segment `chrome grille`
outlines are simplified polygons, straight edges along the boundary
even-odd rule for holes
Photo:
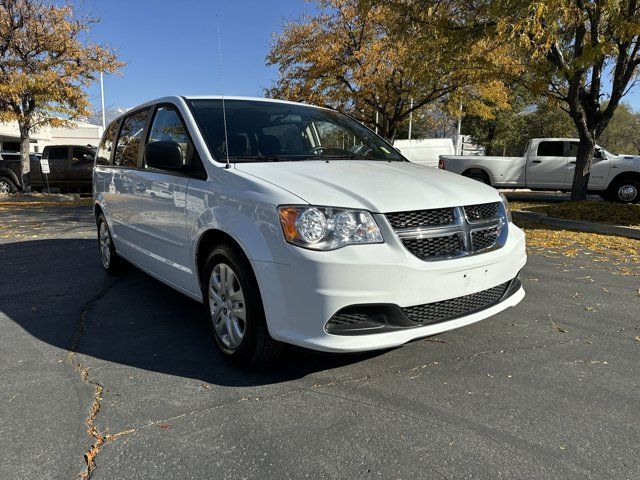
[[[443,208],[439,209],[389,213],[385,215],[394,229],[440,225],[446,225],[454,222],[454,208]]]
[[[498,214],[499,202],[493,202],[495,203],[480,204],[468,206],[463,207],[468,220],[472,222],[486,219],[495,218]]]
[[[424,260],[433,257],[441,257],[459,254],[464,252],[464,241],[461,234],[456,234],[439,237],[431,237],[416,239],[409,239],[403,240],[403,243],[410,252],[417,257]]]
[[[492,247],[495,243],[500,233],[501,229],[499,226],[492,228],[481,230],[471,232],[471,238],[472,246],[474,251],[481,251]]]
[[[409,307],[401,309],[405,315],[415,322],[423,324],[428,324],[435,323],[452,319],[485,309],[499,302],[506,292],[510,282],[505,283],[489,289],[472,294],[447,300]]]
[[[386,217],[407,250],[420,259],[427,261],[438,260],[476,254],[503,246],[506,240],[508,224],[505,211],[500,202],[495,202],[484,204],[477,204],[468,206],[427,210],[389,213]]]

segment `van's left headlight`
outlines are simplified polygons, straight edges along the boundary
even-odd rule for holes
[[[352,244],[362,244],[383,243],[383,237],[375,220],[370,212],[363,210],[358,210],[317,206],[278,206],[279,215],[284,235],[287,242],[303,247],[316,250],[331,250]]]
[[[510,206],[508,201],[505,195],[501,193],[499,193],[500,196],[504,207],[507,218],[509,222],[512,222],[512,215]]]

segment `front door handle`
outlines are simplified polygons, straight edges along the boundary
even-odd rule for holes
[[[541,160],[534,160],[530,163],[541,163]]]
[[[576,161],[570,161],[569,164],[576,164]]]

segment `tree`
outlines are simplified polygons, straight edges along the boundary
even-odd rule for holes
[[[105,47],[85,41],[85,35],[97,20],[88,18],[78,18],[70,5],[57,6],[37,0],[0,0],[0,121],[17,121],[20,133],[21,169],[21,183],[24,191],[30,191],[30,164],[29,157],[30,135],[33,130],[46,125],[55,126],[88,114],[89,101],[84,88],[95,81],[97,72],[115,72],[123,65],[112,51]]]
[[[572,200],[585,200],[597,138],[605,131],[621,101],[636,78],[640,61],[640,6],[637,0],[484,0],[476,3],[480,5],[480,15],[489,21],[485,23],[493,33],[504,42],[512,42],[520,52],[513,55],[521,62],[523,71],[535,72],[535,79],[526,84],[532,92],[543,94],[561,103],[573,121],[580,139],[571,196]]]
[[[640,114],[633,111],[629,105],[622,103],[616,110],[607,128],[599,138],[598,143],[610,151],[621,154],[632,154],[636,155],[640,154]]]
[[[470,116],[463,118],[463,131],[471,136],[475,143],[486,147],[488,154],[500,155],[521,156],[529,140],[533,138],[558,137],[568,137],[572,138],[577,136],[575,126],[569,115],[555,102],[544,100],[536,104],[531,102],[531,96],[519,97],[511,101],[512,109],[499,111],[492,119],[486,119]]]
[[[444,1],[430,0],[421,2],[421,8],[430,12],[419,22],[406,22],[401,10],[390,4],[365,0],[318,0],[319,13],[302,17],[295,22],[286,24],[282,33],[276,36],[267,58],[268,65],[278,65],[279,79],[266,93],[271,96],[330,106],[350,114],[366,124],[376,126],[380,134],[390,140],[395,139],[399,127],[411,114],[434,102],[446,102],[451,110],[458,110],[460,101],[464,100],[465,108],[483,116],[492,115],[487,103],[505,107],[506,90],[503,84],[485,68],[486,58],[493,55],[485,41],[472,42],[449,31],[450,17],[454,14]],[[430,48],[416,48],[427,44]]]

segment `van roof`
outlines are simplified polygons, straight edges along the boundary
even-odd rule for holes
[[[312,108],[322,108],[330,110],[330,108],[313,105],[300,102],[296,102],[285,100],[274,99],[262,97],[239,96],[217,95],[172,95],[151,100],[138,105],[128,110],[117,117],[118,118],[128,114],[130,111],[134,111],[138,109],[143,108],[159,103],[180,103],[181,101],[196,100],[222,100],[222,99],[231,101],[238,100],[265,102],[304,106]]]

